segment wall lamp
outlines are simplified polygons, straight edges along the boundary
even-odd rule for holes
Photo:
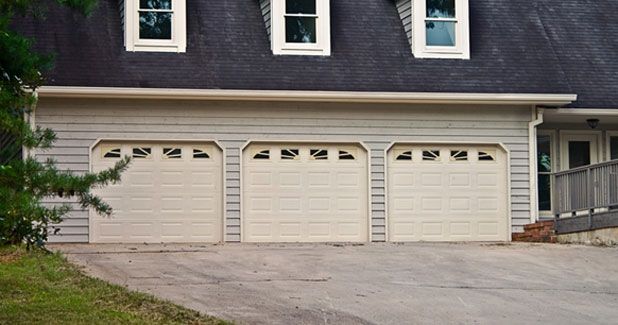
[[[587,122],[589,126],[591,129],[595,129],[598,125],[599,123],[599,119],[588,119]]]

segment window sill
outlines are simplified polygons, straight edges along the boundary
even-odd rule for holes
[[[136,44],[132,47],[127,47],[127,52],[161,52],[182,53],[186,52],[186,48],[176,44],[145,44]]]

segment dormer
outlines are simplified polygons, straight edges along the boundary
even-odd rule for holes
[[[121,8],[121,14],[123,17],[125,40],[125,47],[127,51],[168,52],[186,52],[186,0],[120,0]]]
[[[470,59],[469,12],[469,0],[397,0],[397,7],[409,39],[414,57],[419,58],[466,59]]]
[[[273,54],[284,55],[318,55],[327,56],[331,54],[330,37],[330,0],[261,0],[261,6],[262,12],[265,18],[266,27],[269,28],[269,35],[271,39],[271,46]]]

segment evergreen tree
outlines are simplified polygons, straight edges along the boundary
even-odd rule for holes
[[[23,148],[28,152],[51,147],[55,139],[55,133],[50,129],[38,127],[32,129],[28,117],[36,104],[36,89],[45,83],[45,71],[49,69],[53,61],[53,55],[39,55],[33,51],[33,40],[21,36],[10,28],[11,21],[15,15],[34,15],[44,20],[44,2],[40,0],[0,0],[0,137],[10,140],[0,146],[0,245],[26,243],[28,248],[45,246],[49,231],[58,231],[54,226],[73,208],[67,203],[51,206],[40,203],[45,198],[69,198],[78,203],[84,209],[92,207],[98,214],[111,215],[111,207],[90,191],[119,181],[122,173],[129,165],[129,158],[125,157],[111,169],[98,173],[78,174],[57,169],[52,158],[42,163],[29,156],[25,159],[15,154]],[[89,15],[96,6],[96,0],[54,0],[59,4]]]

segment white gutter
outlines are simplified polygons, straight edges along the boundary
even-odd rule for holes
[[[537,134],[537,126],[543,123],[544,108],[537,108],[533,106],[532,109],[533,119],[529,124],[529,149],[530,193],[531,223],[536,223],[539,219],[539,210],[537,176],[538,171],[537,152],[537,142],[536,138]]]
[[[390,103],[483,104],[506,104],[529,105],[560,106],[569,104],[577,99],[577,94],[528,94],[442,93],[388,92],[361,92],[327,91],[266,90],[232,90],[210,89],[177,89],[141,88],[82,87],[56,86],[44,86],[36,90],[41,98],[108,98],[131,99],[170,99],[203,100],[266,101],[332,102],[383,103]]]
[[[574,109],[564,108],[560,108],[556,109],[549,109],[544,113],[547,115],[577,116],[618,116],[618,109],[598,109],[593,108],[587,109],[578,109],[572,108]]]

